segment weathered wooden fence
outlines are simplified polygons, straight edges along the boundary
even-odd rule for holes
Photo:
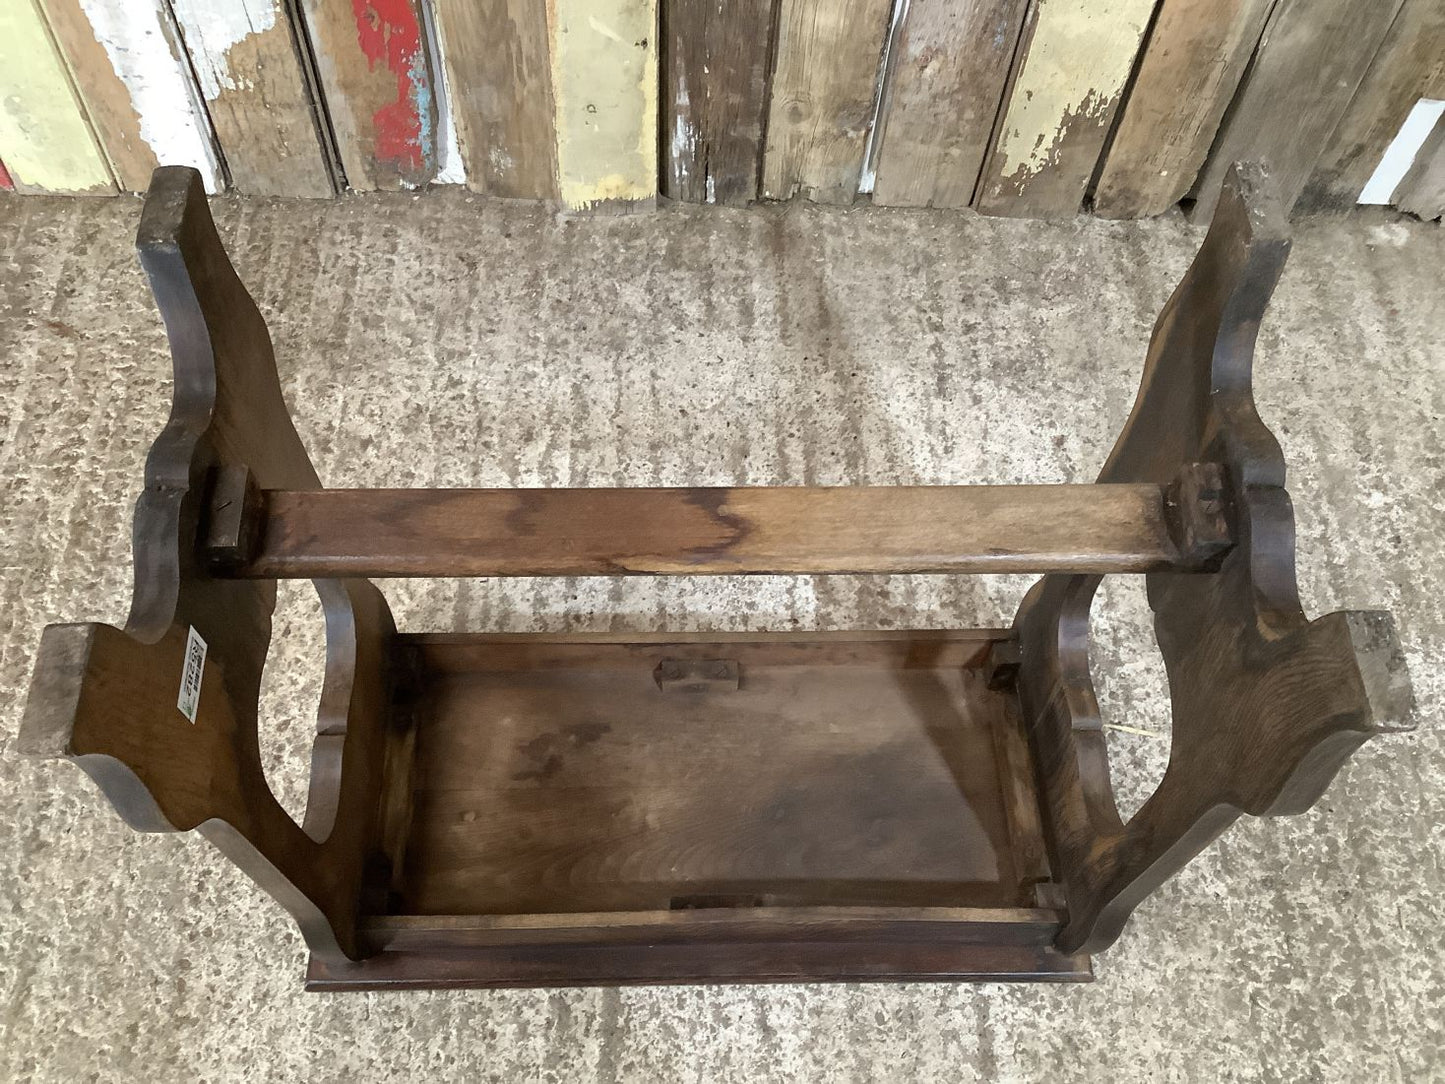
[[[1445,203],[1445,0],[0,0],[0,185],[24,192],[101,193],[142,190],[158,162],[195,165],[215,191],[309,197],[457,182],[491,196],[554,201],[571,208],[645,208],[657,198],[738,205],[765,198],[956,208],[1023,217],[1069,217],[1083,209],[1112,219],[1155,215],[1188,198],[1203,216],[1230,161],[1264,156],[1304,211],[1342,210],[1365,198],[1437,218]]]

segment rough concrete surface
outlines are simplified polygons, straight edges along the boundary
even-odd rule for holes
[[[1445,1077],[1442,683],[1445,407],[1444,232],[1381,214],[1305,224],[1261,337],[1257,399],[1292,465],[1302,591],[1309,612],[1380,605],[1396,611],[1422,709],[1420,731],[1370,742],[1312,814],[1239,824],[1142,908],[1089,986],[859,985],[311,995],[302,992],[303,944],[284,914],[200,838],[129,831],[74,766],[19,759],[13,743],[39,631],[51,620],[123,621],[130,587],[128,521],[146,450],[168,412],[169,364],[163,333],[130,248],[139,202],[0,198],[0,449],[3,586],[0,607],[0,1078],[48,1080],[1224,1081],[1239,1080],[1415,1081]],[[778,208],[739,212],[674,207],[647,217],[574,220],[451,194],[309,203],[218,201],[219,226],[271,325],[289,402],[325,481],[354,486],[1039,482],[1091,480],[1129,409],[1152,322],[1203,236],[1181,221],[1033,223],[954,214]],[[904,577],[393,582],[384,588],[404,629],[735,629],[965,626],[1008,622],[1027,579]],[[1167,761],[1167,701],[1139,581],[1110,580],[1095,623],[1097,672],[1107,717],[1157,735],[1109,732],[1123,807],[1136,807]],[[321,644],[315,603],[287,585],[265,700],[268,772],[288,808],[300,812]]]

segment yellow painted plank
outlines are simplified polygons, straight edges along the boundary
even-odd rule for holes
[[[655,202],[657,183],[657,0],[548,0],[552,74],[556,114],[557,161],[561,201],[571,209],[603,209]]]
[[[1029,217],[1068,217],[1077,213],[1096,166],[1155,5],[1155,0],[1037,0],[1025,31],[1026,48],[1021,52],[1002,124],[982,176],[976,205],[983,213]]]
[[[42,15],[32,0],[0,0],[0,152],[19,191],[60,193],[113,193],[116,186]]]

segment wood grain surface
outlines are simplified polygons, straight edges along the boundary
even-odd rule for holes
[[[121,190],[144,192],[155,168],[162,164],[191,166],[201,172],[208,192],[219,192],[225,185],[209,121],[169,6],[162,0],[41,0],[41,5]]]
[[[332,0],[301,0],[330,127],[348,187],[360,191],[418,187],[432,180],[437,170],[437,107],[431,59],[427,51],[418,0],[368,0],[346,4]]]
[[[1361,193],[1413,106],[1421,98],[1445,99],[1445,5],[1436,0],[1406,0],[1319,159],[1295,208],[1301,213],[1346,212],[1355,207]]]
[[[171,0],[173,10],[234,188],[242,194],[311,197],[328,197],[335,193],[328,148],[320,131],[308,73],[285,0]]]
[[[743,489],[359,490],[266,493],[258,550],[229,574],[252,577],[561,575],[892,572],[1147,571],[1185,562],[1170,533],[1162,486],[1133,486],[868,487]]]
[[[1027,0],[910,0],[904,21],[893,45],[884,115],[880,119],[881,130],[873,199],[878,205],[963,208],[970,204],[988,149],[1027,10]]]
[[[546,6],[531,0],[434,0],[437,27],[449,76],[449,94],[461,152],[465,160],[468,188],[497,197],[548,200],[558,198],[555,115]]]
[[[8,0],[0,6],[0,142],[13,186],[20,192],[77,194],[113,194],[116,190],[112,174],[94,132],[91,121],[70,80],[65,60],[56,46],[42,11],[32,0]]]
[[[800,194],[814,202],[850,205],[857,195],[878,88],[879,72],[890,12],[889,0],[780,0],[778,37],[764,156],[763,196],[784,201]]]
[[[776,4],[779,0],[742,0],[721,6],[709,0],[662,0],[665,40],[663,88],[664,195],[687,202],[744,205],[758,197]]]
[[[1288,209],[1293,207],[1354,96],[1401,7],[1401,0],[1280,0],[1269,19],[1258,49],[1195,185],[1195,216],[1208,219],[1231,166],[1240,161],[1262,161],[1270,167],[1270,183]]]
[[[1163,0],[1156,18],[1108,150],[1093,198],[1093,211],[1101,217],[1120,219],[1158,215],[1172,207],[1188,192],[1205,161],[1221,121],[1245,71],[1275,0]]]
[[[995,142],[980,179],[975,205],[982,213],[1026,217],[1064,218],[1077,214],[1101,153],[1155,5],[1155,0],[1037,0],[1030,10],[1007,101]]]

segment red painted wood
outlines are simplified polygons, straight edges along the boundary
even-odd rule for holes
[[[12,179],[5,167],[3,161],[0,161],[0,189],[7,190],[14,190],[14,184]]]
[[[377,160],[412,170],[421,170],[425,159],[424,144],[431,141],[432,133],[428,131],[430,111],[421,100],[432,93],[418,18],[411,0],[351,0],[358,29],[359,44],[372,67],[380,63],[397,76],[397,100],[384,105],[373,114],[376,135],[375,152]]]

